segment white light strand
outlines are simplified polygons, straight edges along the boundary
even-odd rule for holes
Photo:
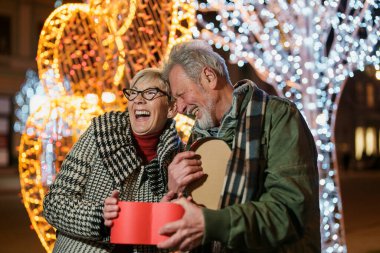
[[[194,33],[194,37],[200,37],[216,47],[230,52],[230,61],[241,66],[248,62],[256,69],[260,76],[264,76],[267,82],[274,85],[278,93],[293,100],[306,118],[315,138],[319,155],[318,162],[320,173],[320,199],[322,244],[323,252],[346,252],[341,203],[334,158],[335,147],[332,138],[332,120],[337,107],[336,98],[347,77],[352,77],[355,70],[364,70],[366,65],[374,65],[376,70],[380,70],[380,52],[379,48],[380,26],[379,7],[379,2],[374,0],[362,1],[353,0],[345,2],[329,0],[325,1],[269,1],[265,0],[255,1],[244,0],[240,1],[209,0],[197,2],[198,13],[197,19],[200,30]]]
[[[27,130],[25,128],[27,120],[29,116],[33,111],[37,109],[38,105],[36,105],[36,102],[43,102],[47,97],[45,93],[44,89],[38,77],[37,73],[32,70],[27,70],[26,74],[26,78],[25,82],[21,86],[20,91],[16,93],[15,98],[15,103],[16,107],[15,111],[15,115],[17,119],[15,122],[13,127],[15,132],[22,134]]]

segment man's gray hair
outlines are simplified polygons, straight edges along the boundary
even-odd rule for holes
[[[212,48],[209,44],[204,41],[200,40],[193,40],[191,41],[182,43],[175,45],[172,49],[170,53],[169,58],[163,68],[163,76],[165,80],[168,80],[169,74],[172,68],[176,65],[180,65],[184,70],[188,77],[194,82],[199,83],[201,72],[204,67],[209,67],[215,71],[218,76],[225,78],[228,83],[231,83],[227,67],[225,61],[218,53],[214,52]]]

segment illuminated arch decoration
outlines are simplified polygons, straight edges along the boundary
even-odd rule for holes
[[[54,10],[45,22],[40,37],[37,55],[37,61],[40,82],[33,89],[43,89],[43,99],[34,99],[35,104],[27,106],[35,108],[30,113],[22,133],[19,154],[19,169],[21,189],[24,203],[34,229],[47,252],[52,252],[55,240],[55,231],[42,216],[42,202],[48,186],[53,182],[64,158],[73,144],[88,126],[91,118],[111,110],[125,110],[126,102],[122,95],[122,88],[127,87],[134,74],[143,68],[159,66],[173,45],[193,37],[190,29],[195,24],[194,7],[191,1],[178,0],[170,1],[135,0],[128,1],[122,0],[90,0],[88,4],[65,4]],[[181,116],[176,116],[177,126],[184,141],[188,136],[194,120]],[[24,106],[20,101],[19,107]]]
[[[28,118],[25,131],[21,138],[19,164],[20,180],[23,198],[24,203],[34,228],[44,247],[50,252],[55,239],[54,229],[42,217],[42,201],[49,185],[53,182],[63,160],[72,145],[79,137],[83,130],[87,128],[92,117],[99,115],[104,112],[99,106],[85,101],[84,97],[65,96],[55,99],[49,99],[32,114]]]

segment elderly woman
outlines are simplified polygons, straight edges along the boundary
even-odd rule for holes
[[[113,245],[109,243],[109,228],[118,211],[116,203],[118,199],[128,201],[159,202],[164,196],[167,191],[167,168],[175,154],[182,150],[182,144],[175,127],[175,123],[172,119],[176,113],[175,106],[169,94],[169,88],[167,83],[163,81],[160,70],[155,69],[146,69],[141,71],[133,78],[130,89],[124,89],[123,91],[128,100],[128,110],[124,112],[110,112],[93,119],[90,126],[73,147],[67,156],[56,179],[44,200],[44,215],[47,221],[57,229],[57,240],[53,252],[92,252],[159,252],[155,246],[134,245],[130,246],[120,245]]]

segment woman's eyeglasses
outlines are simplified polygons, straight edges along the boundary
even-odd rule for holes
[[[142,91],[140,91],[133,89],[129,89],[127,88],[123,89],[123,93],[125,96],[129,101],[133,101],[139,94],[145,99],[150,101],[156,98],[163,96],[168,96],[169,100],[171,99],[171,96],[166,92],[156,87],[152,88],[149,88]],[[160,94],[160,96],[156,96],[159,94]]]

